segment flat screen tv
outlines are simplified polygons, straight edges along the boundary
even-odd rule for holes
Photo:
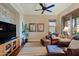
[[[16,38],[16,25],[5,22],[0,21],[0,44],[1,44],[14,39]]]

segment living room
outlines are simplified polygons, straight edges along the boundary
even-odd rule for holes
[[[79,11],[79,3],[4,3],[0,4],[0,13],[1,11],[0,18],[1,16],[0,21],[0,34],[1,32],[0,37],[1,35],[0,40],[0,55],[3,56],[11,56],[9,55],[14,56],[62,56],[60,55],[66,56],[79,55],[78,52],[79,52],[78,49],[78,39],[79,25],[78,27],[79,21],[79,17],[78,19]],[[73,48],[74,46],[76,47],[69,50],[67,49],[72,46],[70,45],[72,45]],[[75,40],[73,41],[72,39],[74,36]],[[10,35],[5,34],[5,32],[9,34]],[[9,36],[11,39],[11,40],[8,38]],[[48,7],[52,6],[51,7],[51,8]],[[74,35],[78,34],[77,35],[77,36]],[[37,9],[42,9],[40,10]],[[47,9],[48,8],[50,9]],[[9,29],[10,28],[12,29]],[[4,50],[5,49],[7,50]],[[71,51],[73,52],[70,52]]]

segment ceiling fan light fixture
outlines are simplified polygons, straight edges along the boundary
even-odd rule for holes
[[[39,4],[42,8],[43,9],[38,9],[34,11],[44,10],[40,13],[42,14],[46,11],[51,12],[53,11],[47,9],[54,7],[56,5],[53,4],[47,7],[46,7],[45,3],[43,4],[44,3],[39,3]]]

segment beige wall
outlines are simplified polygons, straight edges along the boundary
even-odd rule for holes
[[[24,18],[27,25],[28,27],[29,25],[27,24],[32,23],[43,23],[44,25],[44,32],[29,32],[29,41],[40,41],[41,38],[45,36],[48,32],[48,20],[51,19],[56,19],[56,17],[55,16],[51,16],[50,14],[50,16],[42,15],[25,15],[25,17]]]

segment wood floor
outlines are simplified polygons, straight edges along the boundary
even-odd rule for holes
[[[20,51],[18,55],[19,56],[46,56],[47,52],[46,49],[47,48],[43,46],[39,43],[41,42],[29,42],[24,45],[24,46]]]

